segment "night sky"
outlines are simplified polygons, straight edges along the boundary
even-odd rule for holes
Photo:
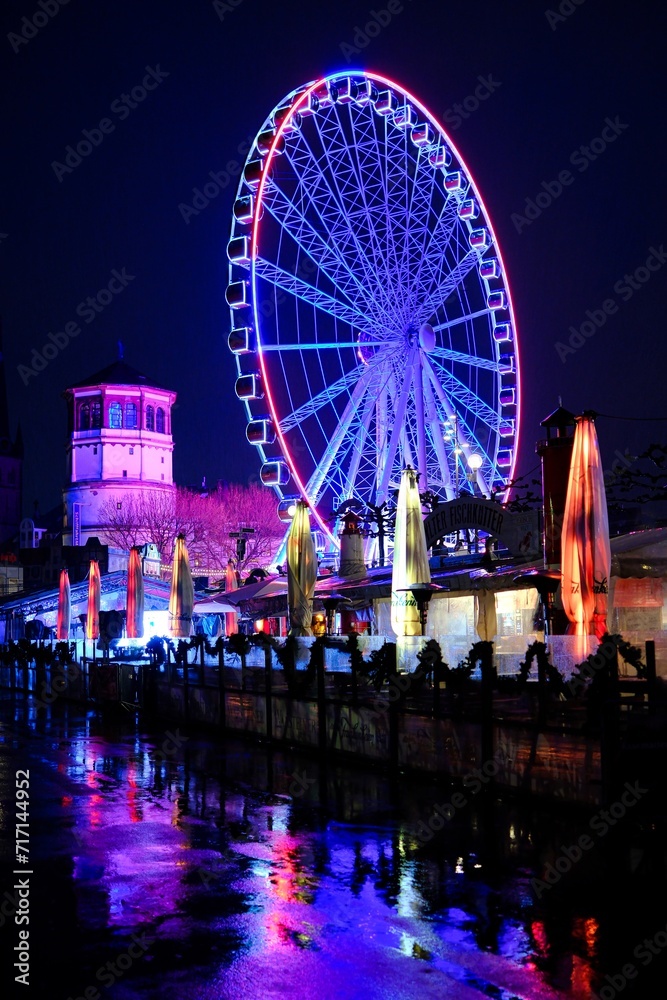
[[[64,474],[65,414],[62,390],[115,360],[120,339],[128,362],[179,393],[174,419],[176,481],[183,484],[254,479],[258,470],[257,452],[245,441],[245,411],[234,395],[235,365],[227,346],[226,249],[237,177],[206,207],[186,221],[178,205],[192,204],[194,192],[239,156],[238,147],[257,132],[268,113],[296,86],[348,64],[385,73],[414,93],[450,131],[484,197],[505,258],[516,311],[523,376],[523,421],[518,472],[533,468],[540,422],[559,402],[575,412],[590,409],[620,417],[663,416],[665,367],[664,301],[667,284],[667,198],[665,180],[665,9],[655,3],[636,5],[592,0],[536,3],[392,1],[389,23],[354,55],[355,33],[387,5],[337,0],[336,4],[261,0],[108,2],[7,0],[1,20],[1,97],[5,144],[0,195],[1,312],[11,423],[21,422],[26,448],[24,491],[26,513],[37,499],[44,511],[58,502]],[[635,452],[667,437],[666,424],[599,418],[604,467],[610,467],[617,450]],[[19,368],[33,364],[32,353],[75,321],[82,330],[34,377]],[[105,118],[112,124],[88,156],[66,173],[51,166]],[[565,169],[572,180],[532,221],[525,221],[526,201],[547,190]],[[113,271],[128,276],[109,304],[93,315],[78,305],[108,286]],[[587,310],[604,323],[575,351],[556,350],[588,319]],[[493,83],[492,93],[464,119],[453,108],[475,92],[480,77]],[[154,89],[133,109],[121,99],[147,77]],[[632,286],[623,279],[643,266],[654,248],[658,253]]]

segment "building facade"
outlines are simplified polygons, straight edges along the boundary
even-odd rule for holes
[[[68,427],[66,484],[63,493],[63,545],[84,546],[89,538],[95,537],[105,542],[105,512],[112,505],[120,511],[128,501],[152,494],[175,495],[172,462],[173,445],[171,412],[176,398],[176,392],[159,385],[121,359],[80,383],[67,389],[64,394],[68,411]]]

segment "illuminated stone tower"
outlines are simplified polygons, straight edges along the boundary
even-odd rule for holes
[[[157,385],[143,374],[125,363],[121,357],[118,361],[64,392],[68,410],[67,479],[63,493],[64,509],[63,544],[68,545],[84,545],[89,537],[98,537],[104,542],[104,519],[101,510],[111,500],[119,511],[127,500],[157,492],[174,494],[172,463],[173,442],[171,428],[171,410],[176,398],[176,392]]]

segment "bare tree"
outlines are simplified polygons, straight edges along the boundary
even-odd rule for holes
[[[284,532],[284,527],[277,516],[277,506],[274,494],[262,486],[230,484],[204,495],[192,490],[180,488],[172,492],[158,491],[126,495],[121,502],[111,498],[103,504],[100,511],[105,527],[102,540],[124,550],[149,542],[156,544],[164,561],[171,559],[176,536],[184,534],[192,565],[223,572],[230,558],[237,560],[236,540],[230,536],[241,528],[252,528],[248,534],[244,558],[238,562],[238,570],[244,574],[257,567],[267,568],[274,558]]]
[[[100,510],[100,515],[105,525],[101,541],[121,549],[128,550],[133,546],[154,543],[158,548],[163,558],[170,558],[177,532],[176,513],[176,493],[162,490],[156,491],[134,493],[128,492],[121,501],[111,498],[105,501]]]

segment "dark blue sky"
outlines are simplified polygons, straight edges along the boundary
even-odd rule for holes
[[[523,371],[523,418],[519,472],[533,468],[540,420],[556,406],[559,393],[568,408],[626,416],[664,415],[665,341],[663,319],[667,266],[658,253],[633,287],[624,281],[667,241],[665,182],[665,20],[662,7],[590,0],[555,4],[393,0],[391,21],[357,54],[350,54],[357,28],[388,5],[340,1],[334,4],[268,0],[100,2],[69,1],[36,30],[22,20],[43,12],[36,1],[8,0],[2,14],[0,91],[5,142],[0,195],[0,298],[11,420],[21,422],[26,442],[25,510],[38,498],[43,510],[58,501],[64,473],[65,411],[61,391],[114,360],[118,339],[125,344],[125,360],[180,393],[174,418],[176,478],[180,482],[247,481],[259,471],[255,450],[245,441],[245,414],[234,394],[235,366],[227,347],[226,248],[236,181],[187,223],[178,208],[229,162],[284,95],[302,83],[346,65],[346,57],[394,78],[442,118],[479,185],[501,244],[514,296]],[[604,464],[610,468],[617,449],[635,451],[667,436],[666,425],[599,418]],[[78,323],[82,331],[35,377],[19,368],[69,323]],[[77,306],[109,284],[113,270],[133,276],[89,323]],[[51,166],[106,117],[91,154],[67,173]],[[571,180],[529,225],[519,219],[531,200],[566,169]],[[572,354],[556,350],[592,313],[601,322],[605,300],[612,300],[603,325]],[[454,109],[477,87],[480,77],[493,79],[494,92],[463,120]],[[143,82],[155,88],[134,109],[122,103],[122,95]],[[56,10],[56,0],[43,0],[48,12]]]

